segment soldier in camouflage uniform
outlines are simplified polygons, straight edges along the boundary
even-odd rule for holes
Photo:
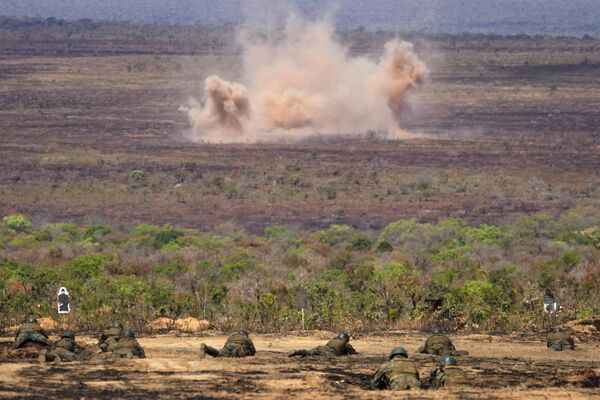
[[[420,388],[421,384],[418,371],[413,361],[409,360],[407,351],[401,347],[397,347],[391,351],[389,357],[390,361],[386,362],[375,374],[371,382],[371,387],[375,389],[404,390]]]
[[[466,352],[457,352],[451,340],[444,334],[440,328],[434,328],[433,333],[426,341],[425,344],[418,349],[419,353],[425,354],[442,355],[440,356],[449,355],[459,355]]]
[[[109,328],[104,331],[99,339],[98,346],[99,352],[112,351],[116,346],[122,335],[123,329],[123,325],[119,322],[114,322]]]
[[[457,360],[451,356],[446,356],[440,361],[438,369],[434,370],[430,377],[431,386],[439,388],[444,387],[464,387],[469,386],[469,379],[465,372],[457,366]]]
[[[349,343],[350,337],[348,333],[342,332],[328,342],[323,346],[319,346],[315,348],[308,350],[303,349],[292,352],[288,357],[298,356],[302,357],[311,356],[324,356],[328,357],[350,355],[354,355],[359,353]]]
[[[247,332],[243,330],[229,337],[224,346],[220,351],[203,343],[201,345],[201,358],[204,358],[206,354],[207,354],[213,357],[239,357],[254,356],[256,352],[254,345]]]
[[[561,351],[566,349],[571,350],[575,350],[575,345],[572,336],[560,327],[555,327],[552,333],[548,336],[547,341],[547,347],[556,351]]]
[[[134,334],[132,330],[128,329],[124,329],[119,340],[114,343],[114,345],[109,346],[107,350],[112,351],[113,357],[120,358],[145,358],[145,353],[143,349],[137,341]]]
[[[39,326],[36,317],[30,316],[22,326],[19,329],[16,335],[15,342],[13,343],[13,347],[20,348],[24,346],[28,343],[35,343],[40,344],[46,346],[51,346],[52,342],[48,338],[48,334]]]
[[[45,349],[40,352],[39,359],[40,362],[55,361],[75,361],[79,360],[77,353],[78,347],[75,342],[75,335],[71,332],[64,332],[58,341],[54,343],[51,352]]]

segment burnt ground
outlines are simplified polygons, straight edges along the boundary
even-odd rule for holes
[[[393,346],[400,345],[407,347],[420,372],[421,379],[425,381],[437,360],[434,356],[413,354],[424,338],[420,335],[363,336],[353,342],[361,355],[331,359],[309,358],[305,359],[287,358],[286,353],[296,348],[311,347],[322,343],[327,334],[316,334],[300,337],[273,335],[253,335],[258,352],[257,356],[238,360],[226,359],[198,359],[199,344],[204,341],[217,347],[225,341],[224,336],[192,337],[157,336],[140,339],[148,355],[146,360],[119,361],[98,363],[83,363],[40,364],[36,361],[16,361],[2,358],[0,396],[22,398],[73,397],[102,398],[240,398],[340,398],[363,399],[377,397],[397,397],[398,394],[372,391],[368,383],[373,373],[385,360],[385,355]],[[470,355],[460,357],[459,362],[471,379],[472,387],[460,390],[415,390],[402,394],[414,399],[447,398],[475,399],[534,398],[587,398],[600,397],[600,365],[598,361],[600,349],[596,343],[582,343],[576,352],[549,352],[542,342],[478,335],[454,338],[458,348],[469,350]]]
[[[22,212],[32,216],[36,222],[69,221],[80,223],[107,223],[125,229],[139,223],[166,223],[209,230],[229,221],[256,233],[271,224],[284,224],[303,229],[313,229],[335,223],[347,223],[363,229],[379,229],[394,220],[409,217],[431,222],[446,217],[461,217],[476,223],[508,223],[523,214],[540,211],[556,214],[568,208],[599,204],[600,166],[600,46],[598,40],[535,38],[414,38],[416,48],[431,68],[431,81],[415,99],[414,113],[406,119],[405,128],[419,135],[400,141],[340,137],[318,138],[289,143],[228,145],[193,143],[184,138],[189,123],[178,109],[191,96],[200,97],[203,78],[213,73],[235,78],[241,62],[234,48],[200,37],[174,41],[152,38],[122,40],[99,37],[43,38],[43,32],[28,40],[7,36],[0,44],[0,214]],[[376,54],[386,35],[347,36],[355,53]],[[133,182],[130,172],[136,168],[144,171],[144,180]]]

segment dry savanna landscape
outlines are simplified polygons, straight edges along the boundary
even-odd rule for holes
[[[414,354],[426,336],[415,332],[390,332],[360,336],[352,341],[360,355],[325,359],[310,357],[306,359],[290,358],[286,355],[295,349],[314,347],[323,343],[333,334],[325,332],[293,332],[285,335],[267,334],[253,336],[257,351],[257,356],[240,359],[199,358],[199,348],[202,341],[219,348],[227,338],[223,335],[210,335],[199,337],[164,335],[144,337],[140,341],[148,358],[136,360],[119,360],[103,363],[77,362],[44,365],[34,361],[3,361],[0,396],[15,398],[79,397],[92,398],[248,398],[351,399],[398,398],[399,392],[380,392],[372,390],[369,385],[370,378],[385,360],[388,349],[396,345],[404,345],[418,367],[422,381],[426,381],[438,360],[436,356]],[[401,394],[401,398],[422,399],[544,399],[548,398],[583,399],[600,397],[598,386],[600,348],[597,343],[583,343],[576,352],[549,353],[542,341],[528,338],[469,335],[454,340],[457,348],[469,351],[470,355],[460,357],[459,362],[471,380],[472,387],[463,389],[446,389],[412,390]],[[79,340],[93,344],[96,338],[86,337]],[[0,343],[1,350],[7,343]]]
[[[1,17],[0,26],[0,282],[0,397],[15,398],[393,398],[399,394],[371,391],[368,381],[394,346],[405,346],[424,380],[439,359],[415,353],[430,328],[443,325],[459,348],[470,352],[458,358],[472,382],[470,389],[416,390],[401,394],[404,398],[517,399],[548,398],[582,399],[600,397],[600,293],[600,39],[589,37],[403,34],[430,71],[425,83],[410,95],[410,106],[402,112],[402,137],[392,139],[375,130],[358,136],[344,132],[237,143],[204,142],[195,135],[185,111],[192,98],[203,101],[204,78],[213,74],[235,81],[243,73],[242,59],[234,28],[29,20]],[[69,324],[82,343],[94,344],[98,333],[116,318],[135,329],[147,359],[40,364],[35,356],[22,360],[10,356],[11,329],[32,313],[56,319],[56,290],[63,285],[71,290],[73,310]],[[258,355],[242,359],[199,359],[200,342],[221,347],[228,332],[249,328]],[[379,58],[385,43],[397,33],[359,29],[334,33],[352,57]],[[315,347],[343,329],[349,331],[359,355],[332,359],[290,359],[285,354],[295,349]],[[147,325],[157,317],[209,319],[211,330],[193,333],[152,331]],[[549,328],[560,323],[576,336],[577,351],[550,352],[544,342]],[[544,291],[556,294],[561,310],[551,317],[541,311]]]

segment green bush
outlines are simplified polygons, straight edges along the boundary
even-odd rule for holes
[[[158,243],[160,247],[162,247],[168,244],[175,242],[179,237],[184,236],[183,232],[175,230],[169,229],[170,230],[166,230],[158,232],[155,237],[156,242]]]
[[[433,227],[429,224],[420,224],[414,219],[409,219],[407,220],[401,220],[387,225],[379,236],[379,241],[384,241],[389,242],[393,247],[414,243],[427,244],[431,243],[431,238],[434,231]]]
[[[189,270],[186,264],[179,260],[172,260],[160,265],[155,268],[155,272],[159,275],[163,275],[173,277],[186,273]]]
[[[419,281],[420,273],[413,268],[397,262],[392,262],[375,266],[370,284],[371,289],[380,297],[387,321],[395,321],[402,316],[405,311],[414,311],[414,306],[413,301],[416,297],[421,287]]]
[[[3,217],[3,223],[8,227],[18,233],[27,232],[32,228],[32,224],[30,220],[27,216],[20,214],[14,214]]]
[[[580,258],[575,252],[569,251],[564,253],[563,253],[561,257],[561,260],[567,271],[571,271],[574,268],[581,262]]]
[[[288,248],[297,247],[299,243],[298,234],[290,229],[286,227],[276,225],[265,228],[264,233],[264,237],[270,242],[278,245],[284,248]]]
[[[49,232],[50,240],[55,241],[71,242],[76,240],[78,232],[78,228],[76,224],[56,223],[52,223],[50,224],[46,224],[41,227],[41,231]]]
[[[471,226],[466,220],[447,219],[435,224],[421,224],[414,220],[402,220],[390,224],[379,233],[376,247],[370,240],[370,234],[344,225],[335,225],[311,234],[302,234],[281,226],[269,226],[260,237],[253,236],[232,225],[223,225],[213,231],[199,234],[192,230],[180,231],[168,225],[161,226],[141,224],[108,245],[89,244],[103,241],[111,229],[104,225],[81,228],[72,224],[47,224],[36,230],[32,225],[14,230],[2,219],[0,233],[0,327],[9,325],[31,313],[50,315],[55,312],[57,288],[67,286],[72,296],[72,321],[83,330],[99,330],[117,318],[140,330],[157,315],[192,315],[210,319],[222,329],[229,330],[244,326],[258,330],[298,329],[301,325],[300,307],[305,308],[306,328],[338,330],[361,325],[366,329],[395,329],[433,323],[472,330],[506,331],[548,324],[540,305],[545,288],[556,293],[564,311],[556,316],[558,323],[577,316],[583,317],[600,313],[600,273],[596,260],[600,259],[600,231],[592,209],[565,212],[559,219],[536,213],[520,218],[512,224]]]
[[[385,241],[381,241],[378,245],[377,248],[377,252],[383,253],[384,252],[391,252],[393,251],[393,247],[389,242]]]
[[[112,232],[112,228],[106,225],[96,225],[86,229],[82,234],[82,239],[95,242],[99,242],[102,237]]]
[[[159,226],[144,224],[140,224],[135,227],[131,233],[130,238],[132,240],[156,249],[161,249],[166,245],[178,241],[184,237],[184,233],[180,231],[172,229],[170,225]],[[183,240],[181,243],[185,243]]]
[[[152,309],[156,315],[161,315],[170,313],[173,308],[173,296],[175,288],[173,283],[164,279],[159,279],[151,284],[151,286],[144,292],[144,303]]]
[[[320,231],[315,234],[315,239],[320,243],[327,244],[332,246],[336,245],[345,241],[349,238],[349,235],[353,232],[353,228],[347,225],[335,225],[335,224],[324,230]]]
[[[225,280],[234,280],[236,279],[246,272],[255,269],[257,266],[257,260],[253,254],[245,250],[239,250],[228,256],[226,260],[226,264],[221,267],[220,274]]]
[[[372,241],[371,240],[368,236],[360,234],[358,234],[353,236],[350,240],[349,246],[349,249],[354,250],[366,250],[370,249],[372,245]]]
[[[443,295],[444,303],[442,314],[451,318],[448,322],[460,326],[463,324],[476,328],[484,327],[488,328],[494,324],[503,323],[507,322],[505,317],[510,310],[514,297],[510,292],[508,293],[499,285],[487,280],[466,280],[462,285],[449,288]]]
[[[130,174],[130,178],[134,181],[140,181],[144,179],[145,178],[145,174],[143,170],[137,169],[133,169]]]
[[[489,245],[498,245],[502,244],[505,239],[506,241],[506,236],[502,228],[500,227],[483,224],[476,228],[472,228],[470,227],[466,229],[465,233],[467,241],[476,242],[482,242]]]

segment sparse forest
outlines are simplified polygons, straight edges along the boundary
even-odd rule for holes
[[[0,248],[4,256],[0,266],[0,311],[2,327],[13,325],[29,314],[53,315],[57,287],[66,286],[72,293],[74,323],[82,330],[100,329],[116,318],[128,321],[139,330],[158,316],[208,318],[216,328],[228,330],[244,327],[257,331],[278,331],[301,329],[301,309],[305,307],[305,328],[360,331],[373,329],[422,328],[440,324],[452,330],[505,332],[515,330],[535,332],[545,329],[552,323],[597,315],[600,311],[600,211],[591,207],[565,211],[557,220],[541,213],[521,217],[514,224],[473,226],[461,219],[446,219],[433,224],[407,219],[391,223],[379,232],[362,232],[346,225],[335,225],[305,235],[283,226],[268,226],[262,235],[252,235],[233,225],[227,224],[208,232],[174,227],[140,224],[128,232],[121,232],[105,225],[82,226],[66,223],[50,223],[35,227],[25,215],[5,215],[0,226]],[[551,322],[542,310],[542,298],[546,289],[555,292],[561,311]]]

